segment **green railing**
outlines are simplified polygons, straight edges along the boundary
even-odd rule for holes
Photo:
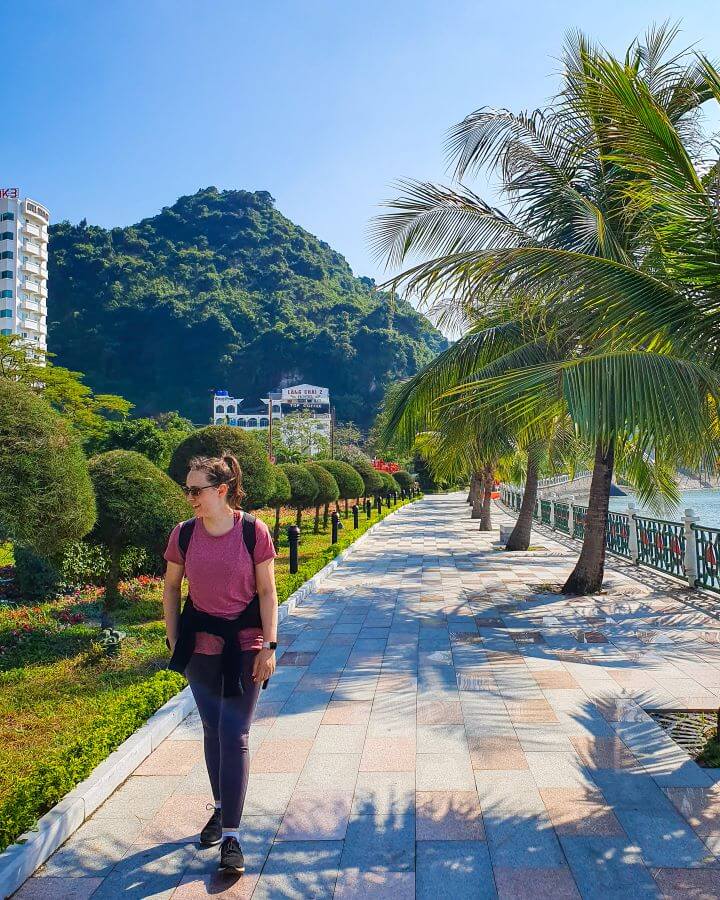
[[[569,534],[569,518],[570,508],[568,503],[556,501],[554,507],[555,528],[560,531],[566,534]]]
[[[635,515],[638,545],[638,562],[675,576],[682,577],[685,573],[684,559],[685,555],[685,536],[683,524],[669,521],[649,518]]]
[[[720,530],[693,524],[691,527],[695,537],[697,572],[696,585],[716,592],[720,591]]]
[[[610,512],[608,515],[608,521],[606,533],[606,547],[609,551],[631,559],[630,542],[630,525],[629,516],[625,514]]]
[[[540,505],[540,520],[542,524],[548,525],[552,524],[551,520],[551,516],[552,506],[551,501],[547,500],[541,500]]]
[[[587,507],[573,505],[573,534],[572,536],[580,540],[584,540],[586,518],[588,510]]]

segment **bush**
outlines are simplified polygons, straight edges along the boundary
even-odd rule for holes
[[[93,721],[90,729],[85,722],[78,722],[76,737],[52,753],[38,754],[42,761],[31,766],[28,773],[16,779],[12,790],[0,806],[0,850],[8,846],[23,832],[33,827],[39,818],[91,773],[94,768],[131,735],[159,708],[180,690],[185,682],[179,674],[164,669],[143,683],[136,685],[114,698],[104,715]]]
[[[327,470],[333,477],[337,483],[339,491],[339,498],[345,500],[355,499],[361,497],[364,491],[364,482],[358,471],[351,465],[340,460],[318,460],[317,465],[321,466]]]
[[[272,466],[273,486],[267,501],[268,507],[275,510],[275,521],[273,529],[273,539],[276,548],[279,540],[281,507],[289,503],[291,498],[291,486],[289,481],[287,475],[280,466]]]
[[[362,479],[364,484],[364,496],[368,496],[376,494],[383,488],[383,482],[379,472],[375,470],[368,459],[357,456],[354,461],[350,463],[358,473]]]
[[[414,483],[412,476],[405,470],[396,471],[393,476],[399,485],[401,489],[408,493],[411,491]]]
[[[48,556],[57,551],[65,544],[83,537],[94,526],[96,514],[95,501],[86,460],[79,445],[65,421],[26,385],[6,379],[0,379],[0,533],[4,538]]]
[[[326,506],[330,503],[336,501],[339,497],[339,488],[335,479],[329,471],[324,467],[316,463],[311,462],[306,464],[306,467],[316,481],[318,488],[317,493],[314,499],[315,507],[314,533],[319,533],[319,528],[320,510],[322,506]]]
[[[209,426],[193,433],[179,444],[174,451],[169,468],[169,475],[179,484],[185,484],[190,459],[195,456],[220,457],[225,451],[237,457],[243,476],[243,488],[246,494],[243,505],[246,510],[261,508],[266,502],[272,491],[274,482],[271,465],[264,448],[255,436],[233,426]]]
[[[381,496],[386,497],[395,492],[400,493],[400,486],[391,473],[380,471],[379,473],[383,482],[383,486],[379,493]]]
[[[291,497],[288,505],[297,510],[297,526],[300,527],[302,510],[311,507],[318,492],[318,486],[310,471],[304,465],[287,463],[279,466],[287,476],[291,490]]]
[[[89,467],[97,498],[98,520],[90,538],[108,549],[109,565],[106,581],[105,612],[113,608],[118,599],[117,586],[121,576],[120,567],[122,553],[130,547],[141,548],[151,554],[161,554],[171,530],[178,522],[191,516],[192,511],[179,487],[164,473],[141,454],[133,451],[115,450],[90,459]]]

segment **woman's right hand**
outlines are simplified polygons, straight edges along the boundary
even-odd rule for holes
[[[169,636],[166,636],[166,644],[171,654],[175,651],[174,650],[177,641],[176,637],[171,639]]]

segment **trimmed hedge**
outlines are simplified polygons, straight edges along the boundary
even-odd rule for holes
[[[75,738],[60,749],[48,755],[32,769],[29,774],[17,780],[13,789],[0,806],[0,850],[4,849],[25,831],[34,827],[38,819],[83,780],[125,740],[146,722],[148,718],[184,686],[184,678],[177,673],[163,669],[141,684],[135,685],[114,698],[106,712],[91,723],[79,722]]]

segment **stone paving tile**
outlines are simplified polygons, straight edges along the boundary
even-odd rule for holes
[[[343,845],[341,841],[289,841],[274,843],[252,895],[253,900],[277,900],[277,898],[332,898],[334,892]]]
[[[532,900],[579,900],[580,896],[574,879],[568,867],[558,868],[533,868],[529,869],[494,867],[494,876],[499,900],[521,900],[521,898],[532,898]]]
[[[604,594],[572,599],[537,587],[561,583],[573,564],[570,551],[546,532],[533,534],[533,553],[508,555],[494,551],[498,532],[479,533],[460,494],[427,498],[386,521],[279,628],[279,666],[259,701],[250,736],[251,774],[240,831],[248,871],[240,880],[217,877],[217,848],[199,848],[196,833],[206,820],[210,790],[202,756],[202,727],[194,712],[43,867],[18,897],[110,897],[333,897],[450,897],[553,898],[719,896],[720,772],[699,769],[643,711],[655,707],[711,708],[720,702],[720,629],[716,618],[688,605],[660,578],[609,560]],[[511,520],[495,510],[495,523]]]
[[[135,771],[134,776],[154,776],[187,775],[193,767],[203,757],[202,740],[185,741],[167,740],[156,749]]]
[[[421,791],[416,794],[416,841],[475,841],[484,840],[484,832],[481,810],[477,790],[470,791]]]
[[[497,897],[487,845],[483,841],[461,840],[431,840],[418,842],[417,847],[416,896],[419,900],[433,900],[438,897],[447,900],[489,900]]]

